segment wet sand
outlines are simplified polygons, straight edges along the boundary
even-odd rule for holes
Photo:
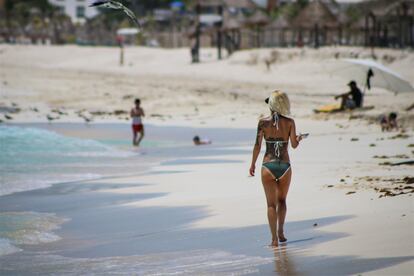
[[[402,167],[386,171],[370,158],[384,148],[392,147],[393,152],[403,151],[406,143],[391,139],[376,141],[384,146],[371,148],[367,146],[375,137],[368,130],[358,132],[359,141],[351,141],[352,136],[337,132],[337,127],[323,127],[317,122],[299,120],[298,125],[314,134],[296,150],[291,152],[294,175],[288,201],[288,215],[285,229],[288,243],[276,249],[267,247],[270,239],[265,213],[265,201],[259,177],[247,177],[251,143],[247,138],[249,132],[254,136],[255,128],[242,130],[237,145],[230,145],[220,138],[215,145],[193,148],[189,151],[177,148],[175,158],[169,158],[147,172],[134,176],[76,183],[58,184],[48,188],[2,196],[0,202],[0,211],[52,213],[67,220],[54,232],[62,240],[36,245],[24,245],[21,252],[0,257],[0,272],[7,275],[56,274],[146,274],[215,274],[219,275],[238,274],[282,275],[289,274],[341,275],[358,274],[411,274],[414,263],[412,227],[413,215],[412,196],[405,195],[394,198],[379,198],[373,189],[359,189],[356,194],[345,195],[350,188],[326,188],[326,183],[340,183],[341,174],[366,175],[367,171],[373,175],[410,175],[410,167]],[[211,130],[212,137],[228,137],[231,130]],[[104,125],[97,128],[101,132],[114,132],[116,128]],[[83,128],[72,128],[72,136]],[[346,156],[351,149],[354,154]],[[96,131],[88,131],[95,136]]]

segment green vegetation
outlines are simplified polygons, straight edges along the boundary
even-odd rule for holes
[[[350,22],[355,22],[363,16],[363,11],[359,8],[355,6],[349,6],[347,10],[346,9],[346,14]]]
[[[65,35],[63,26],[70,22],[69,18],[61,14],[57,8],[53,6],[46,0],[5,0],[4,15],[0,17],[0,27],[2,28],[6,41],[13,42],[14,38],[23,35],[30,38],[34,42],[39,40],[43,40],[49,35],[53,33],[54,41],[56,43],[64,43],[63,37]],[[60,32],[57,31],[59,28]]]
[[[298,0],[298,1],[291,3],[285,5],[273,12],[271,15],[274,18],[276,18],[280,16],[283,16],[288,19],[291,19],[295,17],[299,14],[299,11],[305,7],[309,2],[309,0]]]

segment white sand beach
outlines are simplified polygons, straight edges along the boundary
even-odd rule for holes
[[[76,174],[93,173],[89,179],[76,179],[46,184],[35,189],[23,185],[19,192],[4,192],[0,199],[0,226],[7,227],[10,215],[29,216],[32,221],[48,221],[48,227],[36,228],[37,234],[48,237],[29,243],[26,238],[0,230],[0,274],[9,275],[51,274],[68,275],[92,274],[155,275],[282,275],[303,274],[326,275],[410,275],[414,272],[414,190],[412,165],[391,166],[392,163],[414,159],[414,110],[404,110],[414,103],[414,94],[405,93],[397,94],[376,87],[366,93],[365,104],[374,106],[372,110],[327,114],[314,114],[312,109],[334,102],[333,95],[347,91],[348,80],[334,74],[339,58],[370,57],[369,49],[337,47],[315,49],[268,49],[241,51],[226,59],[217,62],[215,49],[202,49],[202,64],[191,64],[189,49],[170,50],[135,47],[126,49],[126,66],[118,66],[118,48],[63,46],[0,46],[1,127],[39,129],[48,133],[27,133],[23,135],[56,135],[69,139],[62,151],[71,151],[87,140],[94,148],[86,158],[103,151],[96,159],[79,159],[86,167],[70,167]],[[263,99],[276,87],[289,95],[298,131],[311,134],[296,150],[290,150],[293,171],[285,230],[288,242],[276,249],[267,247],[271,240],[266,215],[266,202],[259,175],[247,177],[258,117],[269,113]],[[414,84],[414,54],[409,51],[376,49],[378,60]],[[130,131],[128,112],[135,97],[141,98],[146,114],[147,135],[140,150],[134,151],[129,147]],[[393,111],[398,112],[401,131],[381,132],[377,117]],[[190,141],[195,134],[212,139],[213,145],[194,147]],[[276,50],[278,58],[268,71],[263,60]],[[36,177],[49,170],[36,164]],[[15,228],[26,230],[26,223]],[[5,187],[7,178],[3,177],[1,185]],[[261,155],[256,166],[260,167]]]
[[[119,112],[114,117],[105,113],[128,110],[136,96],[141,98],[148,114],[147,122],[169,122],[175,125],[201,125],[243,126],[255,124],[259,115],[269,113],[262,101],[275,88],[288,92],[294,104],[292,110],[294,117],[310,117],[314,108],[333,102],[333,95],[346,92],[348,80],[335,74],[338,61],[334,58],[369,58],[371,53],[369,49],[357,48],[333,47],[318,49],[266,49],[241,51],[222,61],[216,61],[216,49],[203,49],[201,53],[203,62],[199,64],[191,64],[188,49],[166,50],[138,47],[126,48],[125,53],[126,65],[122,67],[118,65],[119,52],[118,48],[63,46],[59,47],[19,46],[0,45],[0,52],[2,105],[9,106],[14,102],[22,111],[18,114],[10,114],[15,121],[36,121],[45,122],[48,114],[62,122],[73,121],[84,122],[77,114],[84,113],[96,121],[125,120],[126,114]],[[375,106],[374,110],[365,114],[374,117],[388,111],[399,111],[401,117],[409,117],[412,121],[412,114],[402,111],[413,102],[411,93],[397,95],[380,89],[375,88],[366,94],[366,104]],[[414,79],[412,67],[414,56],[410,51],[384,50],[378,49],[376,53],[377,59],[412,83]],[[278,58],[268,72],[264,60],[276,51]]]

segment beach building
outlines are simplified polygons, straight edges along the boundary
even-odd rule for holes
[[[252,14],[257,10],[257,6],[252,0],[205,0],[189,3],[185,10],[163,9],[155,9],[149,19],[144,23],[147,37],[151,37],[152,40],[157,41],[160,46],[169,48],[191,46],[198,30],[199,32],[199,42],[201,47],[214,47],[219,43],[225,46],[230,52],[241,48],[241,30],[244,26],[245,20],[247,14]]]
[[[266,27],[263,37],[264,37],[263,45],[266,47],[272,47],[276,46],[280,47],[284,47],[288,46],[290,40],[292,42],[293,32],[289,21],[285,15],[280,15],[275,19],[270,22]]]
[[[189,41],[185,33],[188,32],[190,17],[186,12],[174,8],[168,9],[164,9],[158,8],[153,10],[152,15],[150,20],[146,22],[146,35],[150,38],[147,42],[147,46],[160,46],[168,48],[184,47],[189,45]]]
[[[364,45],[367,46],[395,47],[401,48],[408,47],[414,47],[414,0],[399,0],[391,1],[377,0],[379,1],[365,3],[365,12],[363,20],[364,28]],[[359,23],[361,26],[361,20]]]
[[[265,47],[277,47],[308,46],[315,47],[331,45],[342,45],[374,47],[414,47],[414,0],[398,0],[394,1],[380,0],[363,1],[351,4],[325,0],[312,0],[299,10],[295,17],[290,17],[285,13],[280,13],[275,17],[263,12],[265,7],[274,7],[279,12],[284,5],[293,5],[288,1],[276,1],[271,4],[269,0],[265,6],[265,1],[252,1],[259,5],[260,9],[256,9],[254,13],[249,15],[237,23],[241,34],[239,43],[242,48]]]
[[[349,45],[353,45],[369,47],[384,47],[399,48],[414,47],[414,0],[398,0],[394,1],[380,0],[373,0],[356,4],[354,8],[358,11],[358,17],[355,18],[349,17],[344,21],[343,28],[342,44]]]
[[[245,27],[248,28],[243,32],[247,35],[247,45],[250,45],[256,48],[261,48],[264,44],[264,28],[266,28],[270,21],[271,21],[267,14],[260,10],[256,10],[253,14],[246,19],[245,23]],[[246,41],[246,39],[243,40]]]
[[[341,23],[339,19],[325,3],[320,0],[314,0],[301,10],[297,16],[291,21],[291,26],[295,33],[293,42],[296,46],[311,45],[316,48],[322,45],[326,45],[339,44],[341,29]]]
[[[318,47],[324,45],[342,44],[344,32],[343,28],[346,18],[340,5],[331,1],[317,0],[310,1],[306,6],[299,10],[296,16],[292,18],[288,14],[281,12],[285,5],[295,5],[295,1],[290,1],[286,0],[282,1],[272,0],[263,1],[245,0],[241,1],[229,0],[208,0],[199,2],[200,10],[200,14],[218,15],[222,17],[222,21],[216,24],[204,24],[201,21],[200,36],[201,46],[216,46],[221,47],[220,42],[224,39],[225,46],[229,53],[238,49],[268,47],[307,46]],[[208,36],[209,43],[206,42]]]
[[[230,54],[240,49],[267,47],[314,47],[334,45],[405,48],[414,46],[414,0],[372,0],[344,3],[339,1],[321,0],[298,1],[294,0],[203,0],[183,2],[178,0],[167,6],[158,5],[151,9],[146,8],[138,1],[132,1],[130,7],[140,18],[145,31],[139,34],[131,43],[165,48],[188,47],[217,47],[220,54],[223,47]],[[6,0],[0,0],[0,40],[19,43],[44,43],[49,42],[53,44],[70,43],[101,45],[116,45],[116,29],[132,27],[129,18],[115,20],[103,13],[99,16],[99,9],[87,7],[91,0],[47,0],[61,11],[44,14],[39,8],[30,8],[24,13],[29,15],[29,20],[18,15],[20,10],[6,11],[5,6]]]
[[[78,23],[82,24],[87,20],[85,19],[91,18],[95,16],[100,13],[97,8],[88,7],[89,2],[85,0],[48,0],[50,4],[51,4],[59,8],[61,11],[63,13],[70,17],[73,23]]]
[[[219,53],[221,57],[221,48],[225,47],[230,54],[234,51],[243,48],[248,48],[251,43],[247,41],[258,41],[256,37],[258,33],[253,33],[251,30],[245,29],[249,16],[254,16],[258,9],[257,5],[254,1],[248,0],[204,0],[193,4],[190,8],[196,11],[196,17],[193,21],[193,28],[189,35],[193,39],[197,40],[200,46],[217,46]],[[198,16],[199,20],[196,19]]]

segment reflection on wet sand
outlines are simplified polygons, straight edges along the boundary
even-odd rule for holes
[[[279,246],[274,248],[273,249],[275,260],[275,271],[277,275],[296,275],[297,273],[295,268],[295,264],[292,257],[289,260],[289,251],[286,243],[282,243],[284,244],[279,244]]]

